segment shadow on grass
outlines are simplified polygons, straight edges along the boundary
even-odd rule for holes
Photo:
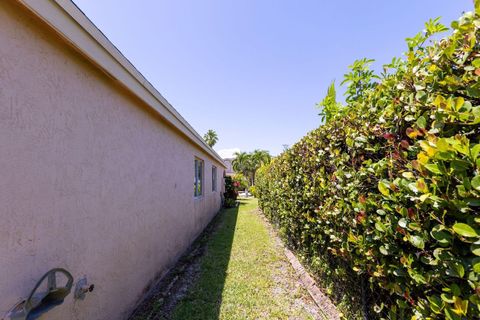
[[[222,294],[224,287],[227,274],[227,270],[230,258],[237,219],[239,212],[239,207],[227,209],[220,213],[220,219],[218,228],[211,236],[208,240],[206,253],[201,259],[201,271],[196,283],[192,285],[190,291],[186,296],[176,307],[170,319],[180,320],[201,319],[219,319],[222,300]],[[240,206],[246,203],[240,199]]]

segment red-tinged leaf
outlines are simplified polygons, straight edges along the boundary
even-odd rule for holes
[[[383,139],[384,138],[388,140],[392,140],[396,137],[391,133],[384,133],[383,135]]]
[[[360,195],[359,197],[359,201],[361,204],[365,204],[366,202],[366,197],[364,195]]]
[[[418,161],[417,160],[413,160],[411,163],[413,168],[418,171],[420,171],[420,166]]]
[[[410,219],[414,219],[416,216],[414,208],[410,208],[412,207],[408,208],[407,213],[408,211],[408,216]]]

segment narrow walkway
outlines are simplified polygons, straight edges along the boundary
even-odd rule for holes
[[[190,265],[197,265],[197,267],[180,267],[188,271],[178,277],[186,278],[178,290],[184,293],[170,292],[167,295],[177,297],[173,304],[164,294],[161,298],[153,297],[156,301],[149,301],[148,306],[133,319],[174,319],[178,320],[201,319],[323,319],[322,313],[304,288],[284,254],[283,248],[275,241],[275,237],[258,212],[256,199],[240,200],[240,207],[227,210],[220,214],[211,233],[203,237],[205,250],[194,249],[197,262],[187,256]],[[173,292],[171,284],[166,286]]]

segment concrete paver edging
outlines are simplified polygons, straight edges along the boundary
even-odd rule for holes
[[[318,306],[324,313],[330,319],[341,320],[340,313],[335,306],[331,301],[317,286],[315,281],[309,274],[302,265],[297,258],[289,249],[285,248],[284,252],[287,258],[302,282],[308,292],[314,301]]]
[[[337,320],[341,320],[341,313],[336,307],[330,299],[320,290],[315,281],[306,270],[292,251],[288,249],[278,235],[276,231],[273,227],[260,209],[257,210],[260,215],[270,227],[274,237],[275,237],[277,242],[283,247],[285,255],[303,285],[315,303],[320,309],[324,315],[328,319]]]

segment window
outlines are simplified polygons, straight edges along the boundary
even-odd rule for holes
[[[203,161],[199,159],[195,159],[194,164],[195,168],[194,185],[194,196],[197,197],[201,196],[203,193],[203,170],[204,164],[203,166]]]
[[[218,191],[217,190],[217,168],[214,166],[212,166],[212,192]]]

